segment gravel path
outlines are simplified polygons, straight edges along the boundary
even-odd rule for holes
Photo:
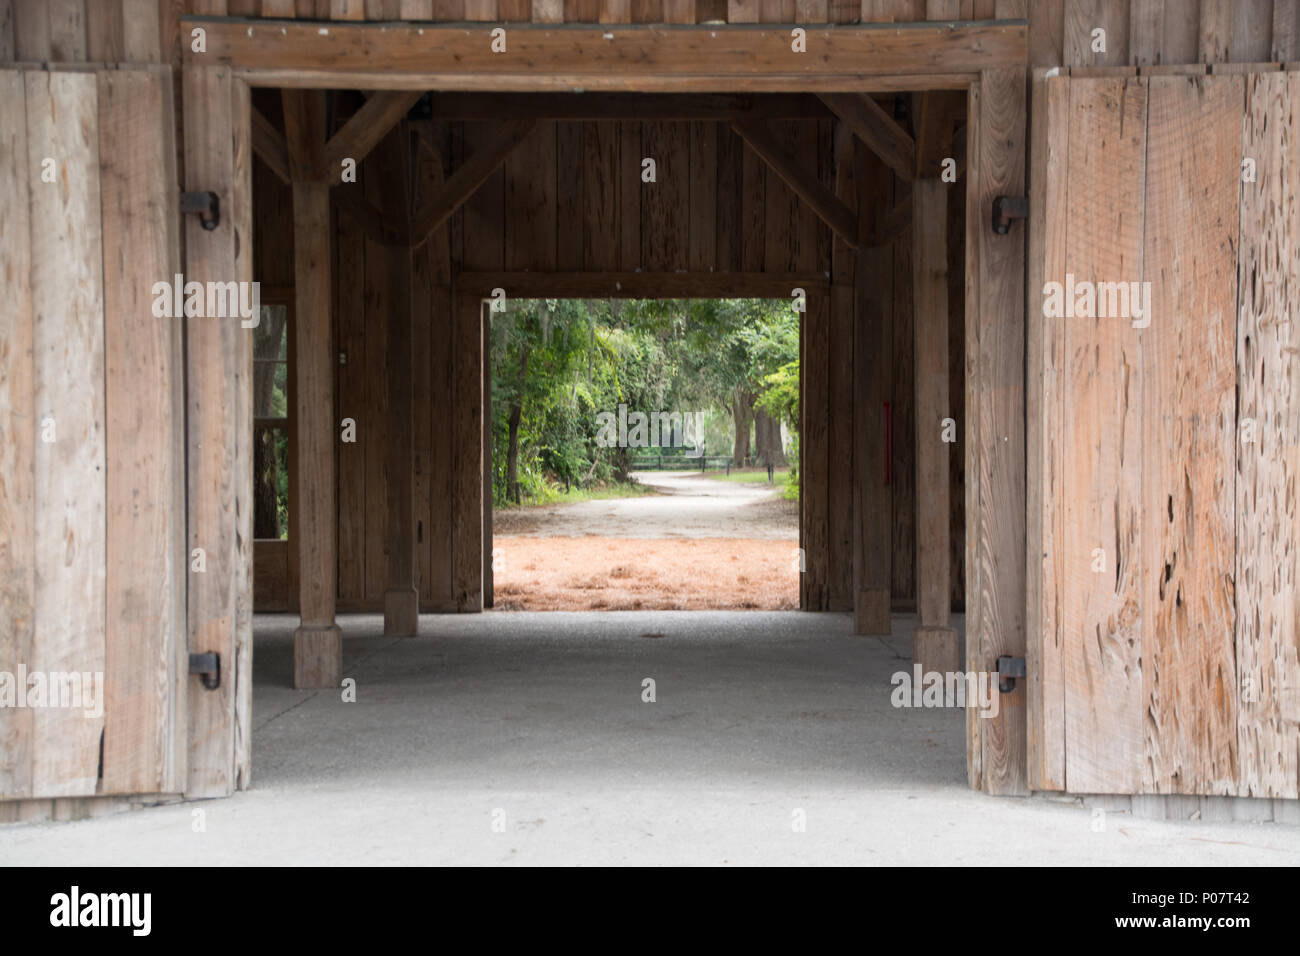
[[[497,511],[492,518],[494,535],[539,537],[599,535],[609,537],[640,539],[679,538],[743,538],[786,541],[798,541],[798,504],[779,498],[780,491],[763,483],[748,484],[714,479],[695,473],[667,472],[635,472],[632,477],[654,488],[659,494],[628,498],[588,501],[569,504],[536,506]]]

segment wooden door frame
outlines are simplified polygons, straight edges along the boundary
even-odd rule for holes
[[[492,549],[490,360],[490,295],[494,289],[515,290],[512,299],[556,298],[703,299],[726,297],[788,299],[795,288],[805,289],[807,306],[800,319],[800,343],[804,341],[807,317],[821,307],[829,315],[831,288],[827,275],[740,273],[592,273],[468,272],[459,275],[455,288],[461,300],[456,309],[456,340],[462,349],[473,339],[472,324],[478,311],[480,351],[476,362],[470,361],[463,380],[456,374],[462,388],[470,388],[475,366],[479,369],[481,428],[461,413],[472,406],[472,394],[454,401],[458,435],[481,435],[479,449],[469,451],[460,465],[461,442],[456,440],[454,455],[460,487],[468,489],[474,467],[482,469],[482,500],[476,505],[456,510],[452,526],[460,528],[452,540],[464,542],[464,551],[457,545],[457,567],[482,564],[481,605],[461,607],[463,611],[493,607]],[[477,558],[468,546],[475,529],[468,523],[459,525],[475,509],[483,515],[478,531],[481,550]],[[808,518],[801,486],[799,513],[799,547],[807,549]],[[811,443],[800,441],[800,476],[807,475],[806,462]],[[828,545],[826,524],[828,507],[822,500],[820,540]],[[808,575],[801,575],[800,609],[808,611],[805,585]],[[821,560],[822,586],[825,590],[825,560]],[[800,392],[803,396],[804,366],[801,362]],[[466,580],[463,592],[472,594],[473,588]]]
[[[995,24],[872,24],[807,29],[809,43],[845,51],[838,58],[825,56],[790,62],[799,72],[760,72],[755,64],[771,62],[777,41],[788,47],[790,27],[509,25],[516,52],[536,43],[540,62],[525,72],[511,72],[508,62],[462,55],[468,41],[485,44],[497,23],[449,26],[292,23],[288,21],[187,17],[181,19],[183,37],[200,28],[206,31],[206,53],[186,52],[185,76],[222,75],[232,84],[234,108],[221,109],[184,87],[184,125],[188,144],[192,128],[229,130],[233,114],[244,127],[233,135],[247,144],[249,87],[398,89],[474,89],[479,91],[600,90],[693,92],[966,90],[968,96],[966,218],[966,665],[969,671],[997,672],[997,658],[1026,655],[1025,223],[1013,222],[1007,234],[995,234],[990,225],[996,196],[1025,196],[1027,105],[1027,24],[1023,19]],[[992,719],[967,710],[968,778],[973,787],[995,793],[1027,793],[1027,681],[1019,681]],[[461,568],[476,568],[473,581],[458,571],[454,583],[458,607],[482,608],[482,519],[453,533],[453,547]],[[470,469],[456,466],[455,488],[482,505],[483,461]],[[458,301],[456,341],[482,355],[481,319],[467,320]],[[248,189],[235,182],[236,195],[223,198],[223,214],[248,217]],[[251,648],[251,622],[239,618],[232,641]],[[455,389],[482,389],[482,368],[475,368],[473,383],[457,372]],[[229,188],[229,183],[199,182],[186,165],[188,189]],[[611,43],[611,59],[582,52]],[[700,43],[725,37],[725,55]],[[463,410],[477,419],[483,414],[480,402]],[[462,421],[458,410],[457,427],[481,428],[481,422]]]

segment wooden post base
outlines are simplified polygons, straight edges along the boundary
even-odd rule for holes
[[[891,633],[891,596],[888,589],[860,589],[856,591],[854,615],[854,633],[860,635],[873,635],[886,636]]]
[[[913,663],[921,665],[922,673],[936,672],[943,673],[955,673],[963,670],[959,650],[959,638],[957,630],[950,626],[929,626],[917,625],[913,635]]]
[[[321,626],[300,625],[294,632],[294,688],[299,689],[323,689],[339,687],[341,679],[341,630],[337,625]]]
[[[384,595],[384,636],[416,636],[418,632],[419,597],[417,589],[413,587],[388,589]]]

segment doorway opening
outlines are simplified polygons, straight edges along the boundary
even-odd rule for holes
[[[799,603],[799,342],[805,294],[789,299],[527,299],[501,303],[490,317],[491,441],[486,463],[491,475],[491,606],[504,610],[793,610]]]

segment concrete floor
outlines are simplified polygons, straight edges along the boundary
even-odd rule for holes
[[[899,617],[891,640],[851,636],[848,616],[752,612],[497,613],[423,618],[421,639],[385,640],[378,616],[345,617],[345,675],[356,679],[356,703],[343,703],[339,692],[297,692],[290,687],[293,617],[257,618],[252,789],[226,800],[158,807],[84,822],[0,826],[0,862],[15,864],[745,864],[1295,864],[1300,861],[1300,828],[1282,825],[1154,822],[1111,813],[1104,832],[1094,832],[1089,809],[1039,798],[990,798],[966,788],[961,711],[892,709],[890,674],[907,668],[911,619]],[[657,703],[642,703],[642,679],[656,680]],[[204,810],[206,833],[191,827],[197,809]],[[799,810],[807,824],[802,833],[792,826]]]

